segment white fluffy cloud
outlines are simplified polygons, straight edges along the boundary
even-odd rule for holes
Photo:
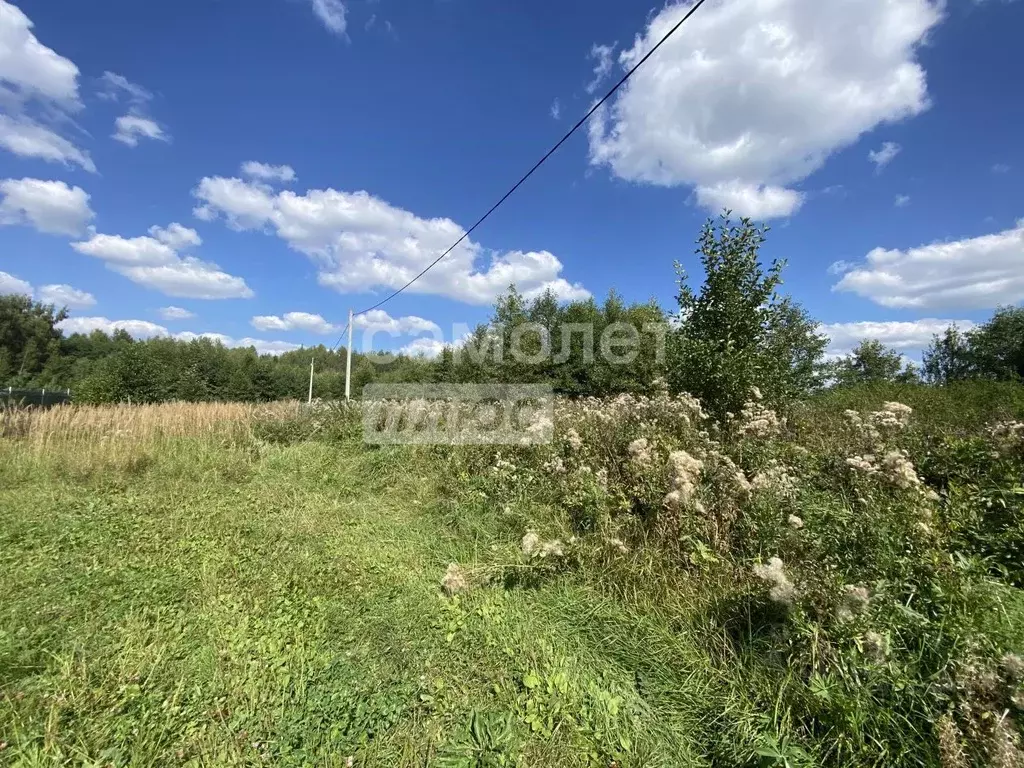
[[[158,311],[161,317],[166,320],[181,320],[194,318],[196,314],[186,309],[175,306],[168,306],[159,309]]]
[[[286,183],[295,181],[297,177],[293,168],[287,165],[282,165],[276,166],[254,161],[249,161],[242,164],[241,169],[242,174],[251,178],[263,181],[272,182],[276,181]]]
[[[312,0],[312,6],[314,13],[327,29],[336,35],[343,36],[347,28],[346,7],[340,0]]]
[[[238,339],[220,333],[196,333],[188,331],[172,333],[164,326],[144,320],[111,320],[105,317],[71,317],[61,322],[58,326],[67,334],[81,333],[88,334],[95,330],[100,330],[109,335],[118,330],[125,331],[135,338],[142,339],[157,337],[168,337],[183,341],[190,341],[205,338],[232,348],[241,348],[253,347],[261,354],[279,354],[300,348],[300,345],[278,340],[267,340],[247,337]]]
[[[728,209],[756,219],[767,219],[786,216],[798,210],[802,204],[804,195],[795,190],[774,186],[759,186],[736,181],[731,181],[708,186],[698,186],[696,190],[698,202],[707,209],[713,211]]]
[[[445,341],[441,335],[418,338],[398,349],[399,353],[414,357],[424,357],[432,359],[440,355],[445,347],[461,348],[471,336],[471,331],[466,332],[450,341]]]
[[[23,294],[48,304],[53,304],[59,307],[65,306],[72,309],[83,308],[95,305],[96,301],[93,295],[66,284],[57,284],[45,285],[36,290],[28,282],[8,273],[0,271],[0,294]]]
[[[0,271],[0,295],[17,294],[22,294],[32,296],[33,294],[32,286],[27,282],[18,278],[10,273]]]
[[[894,207],[905,207],[910,204],[911,199],[909,195],[898,194],[894,201]]]
[[[167,142],[171,139],[166,133],[153,119],[137,114],[128,114],[115,119],[115,133],[111,136],[116,140],[131,147],[137,147],[140,138],[145,138]]]
[[[393,335],[410,335],[418,333],[441,333],[440,327],[432,321],[416,316],[391,317],[385,310],[375,309],[355,317],[353,321],[353,327],[372,332],[384,332]]]
[[[808,0],[734,0],[704,5],[622,89],[609,109],[600,111],[590,128],[591,163],[608,166],[619,178],[663,186],[694,185],[704,204],[716,205],[723,197],[735,201],[737,214],[790,214],[800,206],[800,195],[781,196],[779,191],[819,169],[831,153],[848,146],[878,125],[916,115],[928,107],[925,73],[916,60],[916,50],[941,17],[941,5],[934,0],[864,0],[837,4]],[[632,47],[619,53],[619,66],[629,68],[686,12],[686,3],[672,3],[653,16]]]
[[[13,96],[23,100],[35,97],[61,103],[72,108],[79,107],[78,86],[78,69],[72,62],[40,43],[32,32],[33,23],[19,8],[5,0],[0,0],[0,83],[2,88]]]
[[[449,218],[423,219],[364,191],[348,193],[331,189],[312,189],[301,195],[288,190],[276,193],[264,184],[235,178],[209,177],[202,179],[193,193],[199,202],[194,214],[207,222],[222,216],[231,229],[273,231],[292,248],[309,256],[319,267],[319,283],[347,293],[381,288],[396,289],[404,285],[454,243],[465,231]],[[571,284],[561,277],[562,263],[548,251],[489,253],[469,238],[408,289],[412,292],[441,295],[472,304],[488,304],[514,282],[527,297],[549,288],[563,299],[587,298],[590,294],[579,283]]]
[[[52,284],[43,286],[38,289],[37,296],[40,301],[60,307],[66,307],[70,309],[82,309],[96,305],[96,299],[92,294],[65,284]]]
[[[94,173],[95,167],[88,154],[31,115],[36,114],[56,118],[81,108],[78,90],[78,69],[75,64],[41,43],[32,32],[33,23],[19,8],[5,0],[0,0],[0,103],[7,114],[0,115],[0,146],[17,155],[76,165]]]
[[[106,71],[100,79],[100,89],[97,95],[103,100],[115,102],[127,101],[130,105],[128,113],[115,119],[115,131],[110,137],[130,147],[136,147],[142,138],[166,142],[170,142],[170,137],[161,125],[147,115],[148,103],[153,100],[153,94],[142,86],[132,82],[122,75]]]
[[[829,353],[835,355],[847,354],[861,342],[866,339],[875,339],[903,353],[920,351],[929,345],[934,335],[940,335],[951,325],[955,325],[964,330],[973,327],[973,323],[966,320],[958,320],[927,318],[913,321],[870,321],[824,324],[818,327],[819,331],[830,338]]]
[[[165,327],[148,321],[140,320],[121,320],[113,321],[103,317],[69,317],[57,325],[64,333],[69,335],[77,333],[86,334],[99,330],[110,335],[118,330],[122,330],[139,339],[170,335]]]
[[[172,335],[176,339],[186,341],[205,338],[215,342],[219,342],[228,348],[253,348],[260,354],[278,355],[291,351],[302,348],[302,345],[280,340],[267,340],[258,338],[246,337],[237,339],[223,334],[213,333],[202,333],[180,332]]]
[[[149,228],[150,235],[154,238],[175,251],[180,251],[192,246],[200,246],[202,241],[197,232],[180,224],[175,222],[164,228],[155,225]]]
[[[254,328],[265,331],[305,331],[320,334],[328,334],[336,331],[339,327],[330,323],[320,315],[302,312],[289,312],[281,316],[272,315],[268,316],[256,316],[251,319],[251,323]]]
[[[877,150],[872,150],[868,152],[868,160],[876,165],[876,172],[879,172],[894,159],[900,152],[902,148],[898,143],[887,141]]]
[[[72,247],[79,252],[105,261],[109,268],[140,284],[176,297],[202,299],[248,298],[254,295],[242,278],[225,273],[215,264],[179,254],[187,245],[200,245],[201,241],[196,232],[174,222],[166,228],[154,227],[150,229],[151,236],[127,238],[118,235],[94,234],[89,240],[72,243]]]
[[[956,308],[969,309],[986,309],[1005,304],[1014,304],[1024,299],[1024,219],[1014,228],[994,234],[948,242],[938,242],[905,250],[877,248],[868,253],[865,262],[846,272],[832,290],[850,291],[886,307],[922,309]]]
[[[413,357],[425,357],[431,359],[438,357],[441,353],[447,344],[443,341],[433,338],[418,338],[400,348],[398,353]]]
[[[10,116],[0,114],[0,146],[21,157],[31,157],[53,162],[60,162],[66,165],[75,164],[90,172],[96,172],[96,167],[88,153],[82,150],[49,128],[25,116]]]
[[[47,181],[29,178],[0,180],[0,225],[27,224],[45,233],[75,236],[82,234],[94,214],[88,203],[90,196],[79,187],[71,187],[63,181]]]

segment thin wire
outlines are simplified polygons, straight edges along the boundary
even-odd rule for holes
[[[631,68],[627,71],[617,83],[580,118],[570,130],[539,160],[494,204],[446,250],[403,286],[372,306],[354,313],[353,316],[365,314],[381,306],[411,286],[457,247],[475,230],[527,180],[612,96],[624,85],[637,70],[707,1],[698,0],[685,15]],[[348,327],[347,323],[335,347],[339,347]]]

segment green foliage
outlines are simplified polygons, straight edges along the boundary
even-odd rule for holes
[[[436,764],[444,768],[504,768],[515,764],[515,759],[510,749],[513,732],[511,714],[507,713],[489,716],[473,710],[466,728],[442,753]]]
[[[966,380],[971,377],[972,366],[969,339],[956,325],[950,325],[941,336],[936,335],[923,357],[923,369],[926,379],[932,383],[943,384]]]
[[[735,224],[726,216],[706,223],[697,242],[705,277],[699,294],[688,285],[686,273],[679,264],[679,328],[673,333],[669,367],[673,389],[696,395],[715,416],[722,420],[729,413],[738,414],[756,386],[770,404],[780,406],[819,387],[822,375],[820,362],[828,340],[815,333],[815,325],[792,299],[778,295],[783,264],[775,260],[766,271],[759,262],[759,251],[766,238],[767,229],[757,227],[746,218]]]
[[[888,348],[878,340],[866,339],[858,344],[851,353],[832,363],[830,372],[836,386],[847,386],[886,383],[913,383],[918,377],[916,367],[911,363],[904,364],[902,357],[896,350]]]
[[[1024,378],[1024,307],[1002,307],[985,323],[964,333],[953,325],[940,336],[935,336],[924,356],[924,372],[930,382],[941,384],[972,379],[1010,380],[1018,381]]]
[[[1024,378],[1024,307],[1004,307],[997,309],[993,317],[979,328],[968,333],[973,365],[978,376],[1003,380],[1019,380]]]
[[[558,403],[558,439],[550,446],[368,448],[360,443],[358,409],[312,408],[285,422],[257,422],[237,438],[169,438],[113,463],[70,472],[67,452],[81,447],[52,440],[36,455],[17,436],[0,441],[0,581],[19,585],[0,606],[0,757],[11,764],[374,766],[795,766],[989,766],[1019,738],[1021,678],[1013,654],[1024,652],[1024,600],[1020,585],[1022,445],[1012,421],[1024,415],[1024,386],[982,381],[944,387],[890,384],[830,389],[794,410],[785,426],[754,406],[726,428],[717,428],[690,398],[629,396]],[[438,585],[450,563],[458,563],[470,586],[456,597],[445,597]],[[912,464],[919,486],[881,462],[892,450]],[[687,480],[668,469],[698,465],[668,460],[680,450],[701,463]],[[880,470],[856,470],[846,461],[871,451]],[[672,508],[663,497],[690,482],[688,501]],[[527,530],[549,549],[524,553]],[[897,400],[915,408],[904,421],[890,402]]]
[[[14,387],[33,385],[37,383],[41,386],[66,386],[60,381],[59,356],[59,342],[62,335],[55,325],[67,317],[66,310],[56,310],[54,306],[35,302],[29,296],[8,295],[0,297],[0,381]]]

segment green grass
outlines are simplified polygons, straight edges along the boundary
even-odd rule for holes
[[[550,504],[513,491],[505,497],[458,461],[427,449],[369,449],[345,431],[300,441],[280,424],[259,440],[166,439],[116,463],[66,461],[61,455],[31,456],[12,440],[0,447],[0,765],[559,766],[938,766],[934,727],[920,704],[941,693],[935,679],[920,678],[946,631],[934,624],[927,644],[906,643],[900,663],[885,671],[855,665],[829,645],[837,640],[797,612],[784,628],[734,581],[736,571],[706,563],[679,569],[653,542],[616,557],[596,555],[560,569],[527,567],[518,543],[528,526],[568,539],[570,517]],[[1024,605],[1019,590],[980,576],[977,606],[985,603],[983,631],[1000,647],[1024,647]],[[452,561],[465,567],[473,588],[450,599],[439,584]],[[832,494],[801,511],[811,523],[843,514]],[[838,659],[801,666],[792,659]]]
[[[0,761],[18,765],[280,764],[301,765],[402,765],[451,764],[606,765],[613,759],[647,765],[701,764],[696,747],[719,716],[704,701],[716,682],[705,657],[680,634],[575,578],[556,579],[527,588],[481,587],[455,599],[444,598],[438,583],[449,562],[500,564],[511,542],[444,524],[428,459],[404,453],[310,443],[266,448],[256,459],[199,452],[184,440],[139,468],[73,478],[5,450],[4,490],[0,491],[0,576],[6,598],[0,606],[0,730],[6,743]]]

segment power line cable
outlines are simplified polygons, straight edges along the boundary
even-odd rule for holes
[[[617,83],[580,118],[570,130],[553,146],[495,203],[447,249],[403,286],[368,308],[355,312],[353,316],[362,315],[380,307],[407,289],[424,275],[457,247],[474,231],[528,179],[612,96],[616,93],[647,60],[699,9],[707,0],[698,0],[682,18],[640,59],[625,73]],[[338,348],[348,328],[347,324],[334,348]]]

